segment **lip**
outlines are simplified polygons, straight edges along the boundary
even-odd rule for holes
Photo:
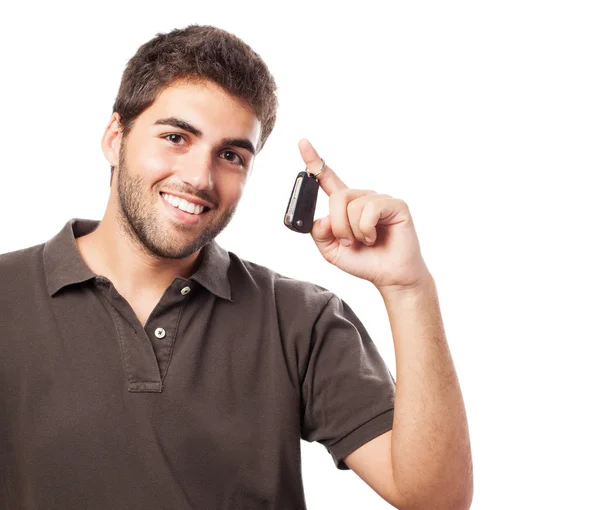
[[[171,215],[172,215],[181,223],[189,225],[194,225],[198,224],[203,221],[204,217],[206,213],[204,212],[198,215],[188,213],[183,211],[178,208],[173,206],[161,195],[159,195],[161,201]]]
[[[192,204],[203,206],[210,209],[215,208],[212,204],[196,197],[192,197],[178,193],[167,191],[160,191],[161,197],[163,193],[186,200],[189,203],[194,203]]]

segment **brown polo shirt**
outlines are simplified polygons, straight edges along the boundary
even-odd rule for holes
[[[300,439],[324,444],[339,469],[348,469],[342,459],[361,445],[392,428],[395,381],[362,324],[343,300],[318,285],[291,279],[234,255],[213,242],[203,249],[197,272],[188,278],[175,277],[143,327],[130,306],[106,277],[94,274],[82,259],[74,239],[95,229],[99,222],[72,218],[49,242],[0,256],[0,509],[237,509],[305,509],[301,474]]]

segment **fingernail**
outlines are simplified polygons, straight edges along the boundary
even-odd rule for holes
[[[350,246],[352,243],[353,242],[349,239],[344,238],[340,238],[339,241],[342,245],[346,246]]]
[[[370,244],[371,244],[375,241],[374,240],[368,237],[365,237],[365,241]]]

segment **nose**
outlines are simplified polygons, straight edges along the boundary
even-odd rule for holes
[[[202,149],[197,151],[192,151],[186,155],[185,159],[181,163],[177,172],[182,181],[199,190],[211,190],[213,186],[214,163],[211,151],[207,149]]]

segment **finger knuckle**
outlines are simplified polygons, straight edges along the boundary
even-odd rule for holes
[[[345,188],[335,191],[339,194],[340,198],[346,201],[349,201],[352,194],[353,194],[353,190],[349,188]]]
[[[347,204],[347,210],[349,214],[354,214],[359,213],[362,208],[363,207],[361,203],[356,200],[352,201]]]
[[[332,219],[332,223],[331,223],[333,235],[338,238],[343,237],[348,237],[349,233],[351,233],[351,229],[347,222],[339,219],[335,220]]]

